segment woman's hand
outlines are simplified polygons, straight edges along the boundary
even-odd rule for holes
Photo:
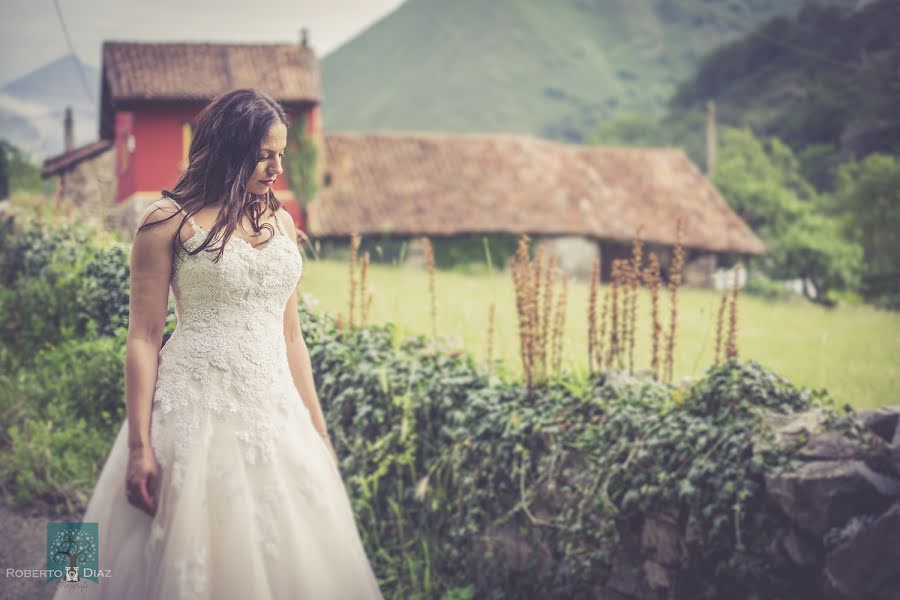
[[[130,504],[152,516],[156,514],[158,506],[159,487],[161,476],[161,468],[158,463],[151,447],[143,447],[130,450],[126,476],[126,496]]]

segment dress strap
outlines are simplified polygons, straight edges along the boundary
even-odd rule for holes
[[[276,211],[274,214],[277,226],[282,235],[287,235],[282,225],[281,220],[279,217],[279,211]]]
[[[180,211],[188,217],[188,220],[192,227],[199,231],[201,233],[205,234],[202,228],[198,225],[197,225],[192,216],[189,216],[175,200],[171,198],[168,198],[178,209]]]

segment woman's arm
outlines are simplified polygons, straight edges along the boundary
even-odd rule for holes
[[[161,346],[168,303],[172,256],[170,241],[179,222],[177,217],[163,223],[137,231],[132,244],[130,274],[129,319],[126,346],[125,384],[127,412],[129,425],[129,448],[134,449],[150,446],[150,416],[158,365],[158,354]],[[166,200],[160,200],[147,208],[139,223],[156,222],[172,213],[175,208]]]
[[[129,465],[125,483],[129,502],[150,514],[156,511],[156,495],[159,473],[150,440],[152,402],[157,377],[158,359],[166,317],[172,253],[171,239],[180,221],[175,217],[168,221],[136,232],[132,245],[130,263],[129,319],[126,346],[125,373],[125,396],[128,424]],[[167,200],[161,200],[148,207],[138,224],[158,221],[176,210]]]
[[[302,400],[309,411],[313,423],[337,463],[337,457],[327,430],[327,426],[316,391],[309,352],[302,334],[298,310],[297,288],[291,294],[286,305],[284,316],[284,334],[287,351],[288,360],[292,377]],[[293,220],[287,211],[283,211],[279,217],[286,231],[297,244],[297,233]]]

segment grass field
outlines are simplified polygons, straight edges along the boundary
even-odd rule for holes
[[[741,359],[754,359],[801,387],[825,388],[841,404],[848,403],[858,408],[900,404],[900,315],[861,305],[844,305],[830,311],[799,298],[790,302],[771,302],[741,293],[738,305],[738,348]],[[502,358],[508,373],[521,373],[513,285],[510,277],[499,273],[470,274],[440,270],[436,272],[437,333],[482,360],[486,355],[486,336],[490,301],[496,302],[494,358]],[[405,332],[429,334],[431,330],[427,275],[424,270],[386,265],[369,265],[368,288],[373,295],[369,323],[394,322]],[[674,370],[676,379],[690,375],[699,376],[712,364],[715,350],[715,323],[720,294],[711,290],[683,288],[679,292],[679,311]],[[347,262],[307,259],[299,292],[312,294],[328,314],[347,313],[349,281]],[[583,371],[587,368],[587,283],[570,281],[564,341],[563,369]],[[643,288],[639,294],[635,357],[635,369],[650,368],[649,295]],[[668,328],[669,298],[665,290],[660,303],[664,329]]]

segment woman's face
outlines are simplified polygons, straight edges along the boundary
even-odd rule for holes
[[[283,173],[282,162],[287,142],[287,127],[280,121],[276,121],[263,139],[257,158],[257,164],[247,184],[247,191],[258,195],[265,194],[274,183],[275,179]]]

